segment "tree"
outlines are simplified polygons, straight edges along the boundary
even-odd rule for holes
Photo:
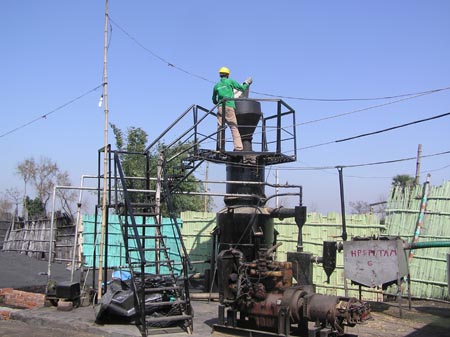
[[[17,165],[17,173],[24,179],[24,214],[32,208],[33,208],[33,215],[36,216],[40,211],[42,205],[42,210],[41,215],[46,215],[48,202],[53,194],[54,187],[57,185],[71,186],[68,172],[60,170],[57,164],[47,157],[41,157],[38,162],[33,158],[29,158],[25,160]],[[57,190],[62,210],[70,216],[73,216],[70,205],[74,204],[76,199],[76,192],[72,191],[68,192],[68,191]],[[27,192],[27,183],[31,183],[36,195],[34,199],[29,198]],[[29,201],[35,203],[31,206],[26,203]]]
[[[28,158],[23,161],[23,162],[18,164],[17,167],[17,174],[18,174],[23,178],[24,182],[23,204],[23,207],[22,214],[26,220],[28,216],[27,212],[28,208],[26,203],[27,197],[27,184],[35,175],[35,168],[36,164],[34,158]]]
[[[4,197],[3,197],[1,198],[0,199],[0,219],[2,220],[11,218],[12,213],[13,203],[8,198]]]
[[[110,124],[116,139],[116,145],[119,151],[125,152],[121,156],[122,168],[126,177],[146,177],[146,169],[147,165],[146,161],[146,157],[144,153],[147,140],[147,136],[146,132],[139,128],[131,127],[127,129],[126,141],[124,139],[123,132],[112,123]],[[146,182],[138,179],[127,179],[126,186],[129,189],[143,190],[146,189]],[[133,202],[141,202],[145,201],[145,193],[134,193],[131,197]]]
[[[399,174],[395,176],[394,175],[392,182],[393,187],[392,192],[392,197],[391,195],[392,199],[397,191],[399,195],[404,196],[407,191],[409,191],[408,200],[407,202],[409,206],[409,204],[411,200],[412,195],[411,194],[411,187],[415,186],[415,178],[409,175],[405,174]]]
[[[0,200],[0,213],[6,214],[13,215],[13,206],[14,208],[14,216],[18,217],[18,207],[20,200],[20,193],[18,189],[16,188],[9,188],[4,192],[2,197]]]
[[[56,195],[58,198],[61,211],[68,215],[74,221],[75,206],[77,203],[78,197],[76,191],[68,189],[56,189]],[[66,171],[62,171],[64,172],[58,171],[56,178],[56,184],[59,186],[70,186],[71,182],[69,177],[69,173]]]
[[[356,201],[354,202],[349,202],[350,207],[351,209],[351,213],[354,214],[367,214],[371,212],[371,209],[370,204],[364,201]]]
[[[415,183],[415,178],[409,175],[405,174],[399,174],[395,176],[394,176],[392,181],[392,185],[395,186],[400,186],[404,189],[406,187],[410,187],[414,185]]]
[[[43,203],[41,199],[38,197],[31,199],[27,196],[26,198],[26,202],[28,209],[28,215],[30,219],[35,219],[45,217],[46,213],[46,211]]]
[[[142,129],[134,127],[128,128],[125,137],[123,132],[113,124],[110,124],[116,139],[116,145],[119,150],[127,152],[121,155],[124,174],[129,177],[150,177],[155,178],[157,175],[157,169],[160,153],[164,153],[165,161],[165,171],[171,192],[171,199],[173,206],[177,213],[183,211],[189,210],[196,211],[203,211],[205,207],[205,197],[198,195],[192,195],[190,196],[182,195],[183,192],[204,192],[204,186],[201,181],[196,178],[192,175],[186,176],[184,169],[183,161],[188,157],[188,151],[192,144],[177,144],[169,149],[165,144],[160,143],[153,152],[145,156],[145,151],[147,140],[147,135]],[[152,179],[146,187],[146,181],[129,179],[127,182],[127,188],[144,189],[154,189],[157,183]],[[144,193],[133,195],[133,201],[142,201],[145,197]],[[170,201],[166,199],[161,211],[166,217],[169,213],[166,203]],[[209,210],[212,203],[212,199],[207,197],[207,209]],[[146,172],[147,164],[150,169]]]

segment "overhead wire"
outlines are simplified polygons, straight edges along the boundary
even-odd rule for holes
[[[271,97],[295,100],[329,102],[338,102],[361,101],[367,101],[384,100],[400,98],[412,96],[420,96],[438,92],[450,89],[450,87],[445,87],[443,88],[432,89],[424,91],[395,95],[366,98],[313,98],[289,96],[278,95],[253,91],[249,91],[255,94]],[[212,84],[217,83],[203,76],[194,73],[176,65],[148,48],[136,38],[127,31],[125,29],[109,16],[110,21],[131,40],[137,44],[141,48],[150,54],[155,58],[169,66],[186,74],[197,78]]]
[[[442,114],[410,122],[380,130],[375,131],[362,134],[354,136],[336,140],[322,143],[308,146],[300,148],[297,150],[301,150],[308,149],[318,147],[331,144],[336,143],[344,142],[359,138],[365,137],[389,131],[396,129],[401,128],[412,125],[440,118],[450,115],[450,111],[446,113]]]
[[[46,113],[30,121],[0,135],[0,139],[10,134],[28,126],[42,119],[47,119],[48,116],[57,112],[71,104],[77,101],[91,93],[97,90],[104,85],[102,83],[86,92],[75,98],[70,100],[69,101]]]
[[[148,48],[139,41],[133,36],[129,33],[123,28],[115,21],[109,16],[110,21],[121,31],[129,38],[144,50],[160,61],[164,63],[168,66],[180,71],[186,74],[200,79],[210,83],[216,83],[204,77],[193,73],[175,65],[175,64],[165,59],[154,52]]]
[[[298,122],[297,126],[300,126],[319,122],[344,116],[356,113],[365,111],[382,107],[401,102],[419,97],[441,91],[450,89],[450,87],[449,87],[438,90],[432,90],[421,93],[416,94],[413,96],[385,103],[367,107],[338,114],[329,116],[322,118],[308,121],[299,123]]]

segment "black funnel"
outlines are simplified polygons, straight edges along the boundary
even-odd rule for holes
[[[241,137],[244,151],[252,151],[252,144],[253,134],[260,119],[262,115],[260,102],[252,100],[236,100],[236,114],[238,125],[239,130]]]

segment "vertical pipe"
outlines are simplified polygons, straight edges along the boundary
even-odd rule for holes
[[[54,230],[54,217],[55,209],[56,189],[56,185],[53,189],[52,209],[51,216],[50,230],[49,247],[48,266],[47,277],[47,281],[49,281],[51,276],[51,267],[53,251],[53,242],[54,238],[53,234]],[[46,287],[46,291],[47,293],[47,289]]]
[[[92,280],[92,286],[94,290],[95,288],[96,274],[96,267],[97,249],[96,245],[97,243],[97,239],[98,211],[98,203],[95,208],[95,216],[93,232],[94,236],[93,237],[93,266],[92,271],[93,275]]]
[[[342,238],[345,242],[347,239],[346,223],[345,210],[344,189],[343,176],[343,167],[339,166],[337,167],[339,174],[340,191],[341,207],[342,227]]]
[[[448,253],[447,256],[447,274],[448,290],[448,295],[450,295],[450,253]]]
[[[77,211],[76,226],[75,231],[74,246],[72,255],[71,276],[70,281],[72,284],[75,268],[75,258],[77,249],[79,228],[81,225],[81,212],[82,198],[83,190],[84,176],[81,177],[81,178],[79,198],[77,206]]]
[[[296,128],[296,117],[295,112],[296,111],[292,110],[293,116],[293,129],[294,139],[296,140],[297,135]],[[294,145],[294,157],[296,161],[297,159],[297,143],[295,140]]]
[[[276,186],[275,193],[276,194],[275,201],[275,208],[278,208],[279,206],[279,195],[278,197],[279,189],[279,171],[277,168],[275,171],[275,181]]]
[[[281,154],[281,103],[279,100],[277,103],[277,128],[276,132],[277,136],[276,149],[276,154]]]
[[[161,225],[161,193],[162,175],[164,156],[163,152],[160,152],[157,164],[157,178],[156,182],[155,203],[155,223]],[[157,235],[160,235],[160,231],[161,227],[155,227],[156,234],[155,245],[155,273],[158,274],[160,273],[160,266],[159,262],[160,258],[160,241]]]
[[[205,170],[205,180],[204,187],[206,194],[208,191],[208,179],[209,163],[207,160]],[[204,212],[206,213],[208,210],[208,197],[205,193],[204,200]]]

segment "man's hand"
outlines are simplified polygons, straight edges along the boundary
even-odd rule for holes
[[[244,84],[250,85],[251,83],[252,85],[252,77],[248,77],[244,82]]]

